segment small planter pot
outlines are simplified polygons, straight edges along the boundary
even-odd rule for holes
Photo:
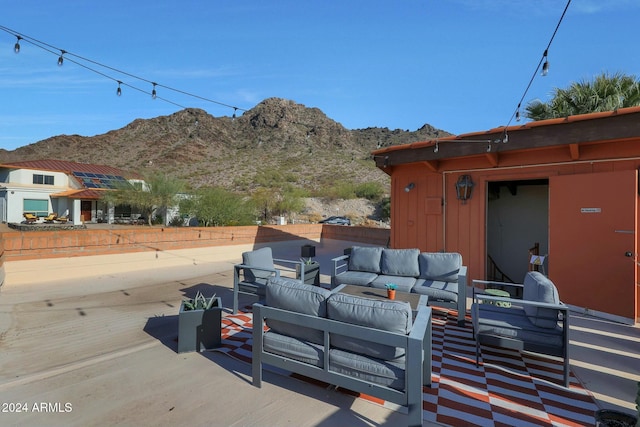
[[[222,309],[221,298],[218,297],[214,299],[212,307],[207,310],[184,310],[184,301],[181,305],[179,313],[178,334],[178,353],[208,350],[221,346],[221,313]]]
[[[319,286],[320,282],[320,263],[313,261],[312,263],[304,265],[304,277],[300,279],[306,284]],[[300,277],[300,268],[299,264],[296,268],[297,272],[297,276]]]
[[[395,300],[396,294],[396,290],[394,289],[387,289],[387,295],[388,299],[393,300]]]

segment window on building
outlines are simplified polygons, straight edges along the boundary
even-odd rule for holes
[[[48,215],[49,205],[47,198],[43,200],[35,199],[24,199],[23,204],[23,213],[31,213],[39,217],[45,217]]]
[[[129,205],[118,205],[114,207],[114,214],[115,218],[121,218],[123,217],[130,218],[132,214],[132,207]]]
[[[54,176],[50,175],[37,174],[33,174],[33,184],[37,184],[54,185]]]

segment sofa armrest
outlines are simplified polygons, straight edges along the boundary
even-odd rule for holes
[[[275,258],[273,259],[274,263],[293,265],[292,270],[298,272],[296,271],[300,271],[300,275],[296,274],[296,279],[299,279],[304,277],[304,266],[305,266],[304,262],[300,261]]]
[[[242,264],[235,264],[234,267],[234,285],[242,281],[240,278],[240,271],[247,269],[253,270],[262,271],[273,273],[274,277],[280,277],[280,271],[277,269],[266,268],[253,266]]]
[[[465,322],[465,318],[467,307],[467,266],[462,265],[460,268],[458,274],[458,325],[464,326]]]
[[[422,384],[424,385],[431,386],[432,360],[432,309],[426,306],[418,306],[418,312],[413,322],[412,329],[409,334],[410,338],[414,337],[423,343],[422,351],[423,355],[423,375]],[[407,372],[411,377],[414,373],[412,372]]]
[[[333,267],[331,277],[331,287],[338,285],[335,279],[338,275],[347,271],[349,263],[349,255],[342,255],[331,260],[333,263]]]

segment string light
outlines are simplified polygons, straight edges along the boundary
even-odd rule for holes
[[[61,53],[59,57],[57,62],[58,66],[62,66],[64,61],[63,55],[67,52],[64,50],[60,50]]]
[[[521,105],[529,90],[535,78],[541,69],[541,76],[546,76],[549,70],[548,51],[553,41],[571,3],[571,0],[568,0],[561,16],[558,22],[547,46],[525,90],[520,100],[516,109],[509,120],[505,128],[511,124],[515,117],[518,122],[520,118],[520,111]]]
[[[204,101],[219,105],[220,106],[233,109],[235,118],[238,110],[246,112],[246,109],[224,103],[175,88],[167,86],[161,84],[110,66],[81,56],[56,47],[27,35],[19,33],[7,27],[0,25],[0,30],[15,36],[17,40],[14,46],[14,52],[19,53],[21,47],[20,42],[24,41],[58,56],[58,65],[62,66],[65,61],[69,61],[77,65],[118,83],[117,96],[121,95],[121,86],[125,86],[143,93],[150,93],[145,90],[125,82],[89,66],[86,63],[92,64],[110,71],[115,72],[133,79],[153,84],[153,89],[151,94],[153,99],[158,99],[184,109],[188,107],[186,107],[163,97],[157,96],[157,88],[162,88]],[[78,59],[74,60],[69,57]]]
[[[439,142],[437,139],[435,145],[434,149],[434,153],[438,153],[439,149]]]

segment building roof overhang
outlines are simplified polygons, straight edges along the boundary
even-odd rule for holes
[[[450,160],[472,157],[482,157],[489,167],[499,167],[501,156],[514,152],[561,148],[566,151],[567,160],[581,160],[583,155],[581,149],[588,145],[635,141],[640,140],[640,107],[631,107],[613,111],[572,116],[563,118],[529,122],[521,125],[496,128],[482,132],[477,132],[388,147],[372,152],[376,166],[390,175],[394,166],[412,163],[422,163],[433,171],[447,170],[449,165],[455,168]]]
[[[106,190],[102,189],[74,189],[52,194],[49,196],[52,198],[61,198],[65,197],[71,199],[94,200],[98,200],[102,198]]]

